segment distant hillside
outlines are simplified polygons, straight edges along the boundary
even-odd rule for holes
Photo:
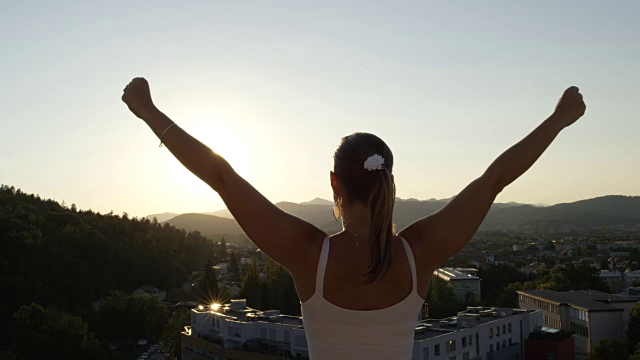
[[[301,203],[301,205],[328,205],[333,206],[333,202],[331,201],[320,198],[315,198],[313,200]]]
[[[544,207],[514,203],[494,203],[480,229],[504,228],[509,229],[521,229],[533,227],[538,229],[587,228],[624,225],[629,227],[640,223],[640,197],[619,196],[611,195],[577,202]],[[215,234],[241,234],[242,230],[234,221],[226,209],[212,213],[218,216],[198,214],[184,214],[168,221],[172,225],[190,230],[197,230],[206,235]],[[275,204],[280,208],[311,223],[328,232],[338,232],[342,224],[333,218],[333,204],[327,200],[315,199],[309,202],[301,203],[282,202]],[[436,200],[396,199],[394,214],[396,228],[401,229],[423,217],[434,213],[446,205],[450,199]]]
[[[150,220],[153,220],[153,218],[157,218],[156,219],[159,223],[164,222],[174,217],[180,215],[176,213],[167,212],[159,214],[154,214],[144,217]]]
[[[165,222],[178,228],[182,228],[191,231],[198,231],[204,235],[221,234],[228,234],[232,235],[237,234],[243,234],[243,231],[235,219],[228,219],[212,215],[198,214],[193,213],[189,214],[183,214],[172,218]]]
[[[493,208],[483,223],[482,228],[489,228],[501,227],[505,228],[534,227],[544,229],[555,229],[564,227],[577,228],[605,227],[622,225],[631,226],[640,224],[640,196],[628,196],[610,195],[571,203],[559,204],[543,208],[526,205],[504,208]]]

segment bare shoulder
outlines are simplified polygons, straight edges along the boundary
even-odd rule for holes
[[[297,292],[301,302],[308,300],[315,293],[315,284],[317,267],[319,262],[324,239],[328,237],[328,235],[321,231],[317,231],[308,240],[306,250],[300,254],[301,259],[298,263],[302,265],[292,269],[288,269],[293,278]]]
[[[304,248],[293,256],[299,256],[302,261],[296,262],[301,265],[295,268],[288,269],[293,275],[301,272],[305,273],[315,269],[314,264],[317,264],[323,244],[324,239],[328,237],[328,236],[325,232],[315,228],[315,231],[309,233],[308,237],[305,239]]]
[[[410,246],[415,258],[416,266],[419,271],[431,271],[439,265],[433,263],[434,257],[429,255],[433,252],[432,248],[430,252],[429,239],[429,222],[428,218],[415,222],[399,232],[398,236],[406,240]]]

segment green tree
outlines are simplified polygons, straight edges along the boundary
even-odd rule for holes
[[[536,289],[536,283],[529,281],[523,283],[519,282],[515,282],[510,284],[497,296],[495,304],[500,307],[511,308],[518,308],[519,304],[517,290],[532,290]]]
[[[223,237],[220,242],[218,250],[218,257],[219,261],[225,261],[227,258],[227,246],[226,239]]]
[[[626,333],[627,337],[627,341],[629,352],[633,352],[640,344],[640,303],[636,303],[629,311],[629,321],[628,328]]]
[[[229,260],[228,272],[232,274],[239,274],[240,270],[238,259],[236,253],[231,253]]]
[[[639,344],[637,345],[636,345],[635,349],[628,359],[629,360],[640,360],[640,344]]]
[[[239,296],[247,300],[247,303],[250,307],[259,308],[263,307],[262,306],[261,282],[258,269],[254,263],[247,265],[247,270]]]
[[[168,316],[168,311],[163,305],[158,302],[157,298],[149,295],[135,296],[130,295],[119,292],[113,292],[109,297],[98,313],[97,330],[103,336],[113,340],[118,340],[133,341],[139,339],[158,339],[162,333],[166,325]]]
[[[526,276],[517,269],[510,265],[506,264],[485,265],[479,269],[478,276],[482,279],[481,288],[482,300],[485,305],[492,306],[496,304],[496,299],[510,283],[526,281]]]
[[[569,262],[569,264],[557,266],[551,269],[548,276],[540,280],[537,288],[558,291],[581,290],[586,290],[588,289],[609,292],[609,288],[604,281],[599,275],[599,270],[588,265],[582,264],[575,265]]]
[[[216,272],[211,261],[209,259],[204,267],[203,271],[203,275],[199,282],[195,292],[199,300],[208,303],[220,302],[221,297],[220,291]]]
[[[432,279],[428,295],[426,301],[429,307],[429,318],[442,318],[452,316],[464,307],[463,305],[459,304],[451,287],[448,282],[434,275]]]
[[[167,351],[167,358],[181,358],[181,341],[180,334],[184,329],[184,327],[190,325],[191,317],[191,311],[187,309],[177,309],[170,318],[161,337],[161,342],[163,346]]]
[[[88,325],[79,317],[74,316],[54,308],[46,308],[34,303],[27,306],[22,306],[14,315],[11,329],[13,337],[15,351],[20,359],[65,359],[80,358],[107,359],[110,355],[110,349],[103,349],[92,333],[88,333]]]
[[[596,344],[587,357],[586,360],[627,360],[628,353],[623,343],[619,341],[611,339],[602,339]]]

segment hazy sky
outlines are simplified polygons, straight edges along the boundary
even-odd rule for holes
[[[306,201],[316,197],[331,199],[329,180],[333,152],[340,138],[355,131],[369,131],[382,137],[395,153],[398,197],[424,199],[450,197],[485,170],[492,160],[550,115],[560,94],[569,85],[579,85],[587,101],[587,115],[562,133],[533,168],[501,194],[497,200],[552,204],[611,194],[640,195],[639,97],[640,93],[640,1],[540,1],[523,4],[493,1],[129,1],[96,2],[64,1],[5,2],[0,13],[0,182],[86,209],[142,216],[162,212],[202,212],[224,208],[219,196],[180,166],[142,121],[134,117],[120,100],[123,87],[136,75],[149,79],[156,105],[181,126],[227,158],[238,172],[273,201]]]

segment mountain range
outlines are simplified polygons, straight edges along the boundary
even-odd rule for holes
[[[517,203],[494,203],[480,228],[485,230],[494,229],[503,229],[522,230],[526,229],[551,230],[599,228],[614,226],[640,226],[640,196],[609,195],[601,197],[544,207]],[[215,212],[198,214],[180,214],[168,213],[149,215],[150,220],[154,217],[160,222],[166,222],[174,226],[191,231],[198,231],[207,236],[229,236],[234,238],[243,236],[243,231],[226,208]],[[317,198],[310,201],[301,203],[281,202],[276,204],[280,209],[299,217],[330,233],[341,231],[341,223],[333,219],[333,202]],[[449,199],[439,199],[422,200],[397,198],[393,217],[398,230],[421,218],[436,212],[448,203]]]

